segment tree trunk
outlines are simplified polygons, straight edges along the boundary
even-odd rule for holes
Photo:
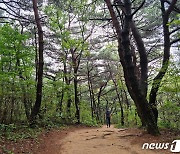
[[[110,72],[110,75],[112,80],[114,84],[116,93],[118,98],[119,103],[121,111],[121,125],[124,126],[124,114],[123,105],[122,102],[123,104],[123,100],[122,91],[121,94],[121,99],[120,96],[118,89],[118,86],[116,81],[113,77],[113,75],[111,71]],[[108,64],[109,70],[110,70],[110,66]]]
[[[70,87],[69,87],[71,82],[70,79],[70,73],[68,73],[67,68],[66,61],[67,57],[67,53],[65,56],[65,60],[63,61],[64,67],[64,75],[66,86],[66,90],[68,98],[66,108],[67,116],[68,120],[71,116],[71,110],[70,110],[72,102],[71,98]]]
[[[37,81],[38,77],[38,60],[39,62],[38,57],[38,49],[37,38],[36,29],[34,26],[34,39],[35,53],[35,64],[36,76],[35,81]]]
[[[69,119],[71,116],[71,109],[70,111],[71,107],[72,101],[70,97],[71,97],[69,93],[68,91],[68,95],[67,106],[67,114]]]
[[[30,118],[30,109],[31,109],[30,105],[27,100],[27,91],[25,86],[23,82],[23,81],[27,80],[23,77],[23,75],[22,71],[20,67],[21,67],[19,56],[18,53],[19,55],[19,51],[15,51],[17,52],[16,59],[17,68],[16,68],[19,73],[19,80],[21,87],[21,88],[23,95],[23,101],[26,117],[28,121]]]
[[[88,85],[90,97],[90,101],[91,109],[91,117],[93,121],[94,115],[93,106],[93,102],[91,90],[89,80],[88,81]]]
[[[154,135],[160,134],[159,133],[159,132],[155,118],[152,108],[148,102],[146,98],[147,92],[146,94],[147,84],[147,70],[146,65],[147,67],[147,62],[146,60],[142,60],[143,58],[147,58],[144,50],[140,51],[139,52],[141,60],[140,59],[141,69],[141,78],[139,79],[137,74],[137,66],[134,64],[130,40],[129,35],[130,37],[130,31],[131,27],[130,26],[133,22],[131,14],[131,4],[130,0],[128,0],[124,1],[124,9],[126,10],[123,10],[125,14],[124,17],[124,22],[123,29],[121,29],[118,19],[115,13],[112,5],[110,0],[105,0],[112,18],[113,24],[116,30],[118,37],[119,48],[118,51],[123,68],[125,79],[126,85],[131,96],[134,101],[137,108],[138,114],[141,119],[142,123],[145,123],[147,127],[148,132]],[[141,43],[140,40],[137,39],[138,43],[140,43],[136,46],[140,47]]]
[[[92,83],[92,81],[89,77],[89,85],[91,90],[91,94],[92,106],[92,112],[93,116],[94,116],[96,109],[96,103],[95,96]]]
[[[62,105],[64,97],[64,85],[62,87],[62,91],[61,92],[59,91],[57,86],[55,82],[56,82],[56,78],[54,76],[53,81],[54,85],[54,89],[56,92],[56,96],[58,103],[56,109],[56,111],[60,112],[60,116],[62,112]],[[64,82],[64,77],[63,79],[63,84],[66,84]]]
[[[32,124],[34,123],[36,119],[38,114],[39,114],[41,105],[42,98],[42,94],[43,78],[43,63],[44,65],[43,58],[43,32],[40,20],[39,13],[38,14],[37,0],[32,0],[33,2],[33,8],[34,12],[35,20],[37,26],[38,32],[38,43],[39,47],[38,54],[39,58],[38,65],[38,72],[37,81],[36,98],[35,105],[34,105],[31,113],[30,122]]]
[[[124,99],[123,99],[123,94],[121,90],[121,99],[120,99],[120,96],[118,92],[118,100],[119,100],[120,108],[121,109],[121,125],[124,126],[124,109],[123,109],[123,102],[124,102]],[[117,93],[118,91],[116,93]],[[117,89],[118,90],[118,89]]]
[[[99,90],[97,100],[97,108],[96,112],[97,116],[97,121],[100,121],[100,99],[102,91],[103,85],[102,85]]]
[[[157,123],[158,116],[158,112],[156,102],[157,93],[160,86],[160,84],[167,70],[169,65],[170,52],[171,42],[170,44],[170,39],[169,24],[168,26],[169,20],[169,16],[172,11],[175,4],[176,4],[177,0],[173,0],[171,3],[171,4],[167,10],[166,11],[165,1],[163,0],[161,2],[161,7],[163,23],[164,42],[164,53],[162,66],[159,72],[155,78],[154,77],[152,87],[149,98],[149,103],[151,104]]]
[[[78,94],[78,90],[77,87],[78,89],[77,85],[78,83],[77,76],[75,73],[74,80],[74,90],[75,94],[74,92],[75,96],[75,100],[76,114],[75,115],[77,119],[77,123],[80,124],[80,115],[79,102]]]
[[[70,49],[70,51],[72,55],[72,61],[73,67],[74,73],[73,71],[74,75],[74,93],[75,97],[74,95],[75,99],[74,98],[76,110],[75,116],[77,120],[77,123],[80,124],[80,113],[79,104],[78,89],[78,83],[77,74],[80,61],[80,57],[81,57],[80,55],[78,60],[77,57],[76,58],[75,53],[77,49]],[[82,52],[81,53],[82,55]]]
[[[87,63],[87,68],[88,72],[87,73],[88,81],[88,85],[90,98],[91,110],[91,115],[93,121],[94,116],[93,103],[94,105],[92,93],[92,89],[90,81],[90,72],[88,62]]]
[[[62,107],[64,95],[64,89],[62,89],[62,90],[59,102],[58,105],[59,103],[59,111],[61,115],[62,112]],[[64,88],[64,87],[63,86],[63,88]]]

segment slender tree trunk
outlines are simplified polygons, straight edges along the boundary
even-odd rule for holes
[[[158,112],[156,102],[157,93],[160,86],[160,84],[167,70],[169,65],[170,51],[171,44],[170,42],[170,38],[169,25],[168,25],[170,13],[172,12],[173,8],[177,1],[178,0],[172,0],[171,4],[167,10],[165,5],[166,1],[165,0],[161,0],[161,7],[163,23],[164,42],[164,53],[162,66],[159,72],[155,78],[154,77],[152,87],[149,98],[149,103],[151,104],[153,111],[154,114],[156,119],[156,124],[157,122],[158,116]]]
[[[88,76],[87,74],[88,78],[88,85],[90,97],[91,109],[91,113],[92,121],[94,117],[93,104],[93,98],[91,89],[90,80],[90,73],[89,68],[87,68],[88,70]],[[88,67],[89,67],[89,66],[88,65]]]
[[[56,109],[56,111],[60,112],[61,115],[62,112],[62,106],[64,95],[64,86],[62,86],[62,91],[61,92],[59,91],[57,86],[55,82],[56,82],[56,78],[54,76],[53,81],[54,85],[54,89],[56,92],[56,96],[58,103]],[[65,84],[64,81],[64,77],[63,80],[63,84]]]
[[[38,77],[38,60],[39,62],[38,57],[38,51],[37,38],[36,29],[34,26],[34,39],[35,53],[35,64],[36,76],[35,81],[37,81]]]
[[[67,68],[66,62],[67,56],[67,55],[66,53],[65,60],[63,61],[64,67],[64,75],[66,86],[66,90],[68,98],[66,107],[67,117],[68,118],[72,117],[71,116],[71,110],[70,110],[72,102],[70,90],[70,86],[69,88],[71,82],[70,79],[71,78],[67,76],[69,75],[70,77],[70,73],[68,73]]]
[[[110,75],[112,80],[114,84],[116,93],[118,98],[119,103],[121,111],[121,125],[124,126],[124,114],[123,105],[122,102],[123,104],[123,100],[122,91],[121,94],[121,99],[120,96],[118,89],[118,86],[116,81],[113,77],[111,70],[110,73]],[[108,64],[109,70],[110,70],[110,67]]]
[[[123,108],[123,102],[124,102],[124,99],[123,99],[123,94],[121,89],[121,99],[120,99],[120,96],[118,96],[118,99],[120,102],[119,103],[120,104],[120,109],[121,109],[121,125],[124,126],[124,108]],[[118,94],[118,95],[120,95]],[[117,91],[118,92],[118,91]]]
[[[89,83],[89,84],[91,91],[91,95],[92,103],[92,107],[93,117],[95,114],[96,108],[96,104],[94,90],[93,89],[92,80],[90,78]]]
[[[17,68],[16,68],[19,73],[19,80],[21,87],[21,88],[23,95],[23,102],[26,116],[27,120],[30,120],[30,108],[31,110],[29,102],[27,100],[27,91],[25,86],[23,82],[23,81],[27,80],[23,77],[23,75],[22,71],[20,67],[21,67],[19,56],[19,51],[16,51],[17,55],[16,56],[16,62]],[[21,32],[22,35],[23,31],[23,29]]]
[[[74,97],[76,98],[74,98],[76,110],[75,116],[77,120],[77,123],[80,124],[80,113],[79,104],[78,89],[78,81],[77,74],[80,61],[80,59],[77,59],[76,55],[75,57],[75,53],[77,49],[70,49],[70,51],[72,55],[73,70],[74,72],[73,71],[74,75]]]
[[[38,32],[38,43],[39,47],[38,54],[39,58],[38,65],[38,70],[37,83],[36,96],[36,100],[34,105],[32,111],[30,119],[30,123],[32,124],[34,123],[36,119],[38,114],[39,114],[41,105],[42,98],[42,94],[43,78],[43,63],[44,65],[43,58],[43,32],[40,20],[39,13],[38,14],[37,0],[32,0],[33,2],[33,8],[34,12],[35,20],[37,26]]]
[[[12,94],[11,95],[13,95],[11,96],[11,108],[10,108],[10,118],[8,119],[8,123],[12,123],[13,122],[13,113],[14,113],[14,107],[15,107],[15,90],[14,90],[14,85],[15,84],[13,80],[12,88],[11,88]],[[14,79],[13,79],[14,80]]]
[[[100,100],[103,87],[103,85],[102,85],[99,90],[97,100],[97,121],[100,121]]]
[[[58,105],[59,103],[59,112],[62,113],[62,107],[64,95],[64,89],[62,89],[62,90],[59,102]]]
[[[26,87],[22,86],[23,94],[23,100],[25,111],[26,116],[29,121],[30,118],[30,105],[28,101],[27,102],[27,97],[25,88]]]
[[[91,111],[91,115],[93,121],[94,116],[93,107],[93,102],[91,90],[89,80],[88,83],[90,97]]]
[[[76,110],[76,114],[75,115],[77,119],[77,123],[80,124],[80,113],[79,104],[78,91],[78,86],[77,88],[78,83],[77,76],[75,72],[74,81],[74,90],[75,94],[74,92],[75,96],[75,102]]]

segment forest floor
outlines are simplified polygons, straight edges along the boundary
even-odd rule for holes
[[[28,139],[21,141],[14,142],[6,141],[0,141],[0,153],[10,153],[10,151],[14,153],[41,154],[101,154],[99,153],[106,154],[166,154],[171,153],[170,149],[164,150],[150,150],[142,149],[143,143],[172,143],[173,139],[178,139],[179,133],[166,130],[162,131],[160,136],[155,137],[148,134],[144,131],[139,129],[133,128],[127,128],[119,129],[112,126],[110,128],[106,128],[106,126],[99,128],[79,126],[71,126],[71,127],[58,130],[53,130],[47,131],[41,134],[36,140],[32,139]]]

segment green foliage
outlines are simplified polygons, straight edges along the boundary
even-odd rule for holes
[[[58,5],[58,8],[56,5],[52,4],[48,6],[44,9],[45,12],[48,16],[48,21],[50,28],[55,34],[56,38],[60,44],[59,44],[62,49],[63,52],[67,51],[71,49],[76,49],[76,52],[80,52],[82,49],[83,51],[87,50],[88,44],[85,40],[84,42],[84,36],[80,36],[84,34],[87,29],[85,24],[86,22],[85,15],[87,15],[87,11],[85,5],[86,2],[87,4],[87,1],[74,1],[68,2],[70,1],[65,1],[64,4],[61,4],[65,7],[61,9],[59,9],[59,7],[63,7]],[[77,18],[83,18],[82,20],[78,20],[77,22]],[[73,20],[70,18],[74,18],[74,20]]]
[[[5,138],[4,137],[9,140],[14,141],[25,139],[30,138],[37,138],[37,137],[42,131],[42,129],[40,128],[33,129],[28,127],[29,126],[24,125],[20,125],[19,127],[19,125],[11,124],[10,125],[0,124],[0,137],[1,137]]]
[[[117,44],[113,43],[112,44],[108,43],[106,47],[101,49],[99,52],[99,58],[105,60],[115,61],[119,61],[119,60],[117,53],[117,49],[116,51],[117,47]]]
[[[80,117],[81,115],[81,120],[82,124],[84,124],[88,126],[98,126],[97,122],[95,118],[92,119],[90,106],[89,106],[87,102],[81,102],[80,109],[81,113]]]
[[[159,126],[163,127],[164,128],[179,129],[180,123],[179,119],[180,115],[180,109],[179,105],[180,95],[179,96],[180,88],[180,80],[179,76],[180,70],[178,66],[176,66],[180,64],[173,63],[171,62],[167,73],[166,74],[162,82],[158,97],[157,102],[158,100],[159,118]]]
[[[31,46],[27,45],[27,42],[29,38],[28,34],[21,34],[18,29],[13,27],[8,24],[5,24],[0,27],[0,106],[1,104],[0,113],[0,121],[3,121],[3,123],[10,123],[14,121],[22,119],[26,119],[24,115],[24,111],[20,109],[23,107],[23,103],[26,96],[26,101],[28,102],[29,108],[28,110],[30,110],[31,102],[34,96],[32,95],[34,91],[34,85],[35,83],[32,77],[33,73],[33,60],[32,62],[34,56],[33,51]],[[12,114],[7,114],[7,113],[11,113]]]
[[[159,112],[161,113],[159,116],[159,125],[164,128],[179,129],[180,125],[179,116],[180,118],[180,108],[178,104],[175,102],[167,101],[159,108]]]
[[[170,23],[171,24],[176,25],[180,25],[180,14],[177,14],[177,18]]]
[[[14,78],[14,77],[19,75],[19,71],[21,71],[23,76],[25,76],[29,77],[32,73],[32,62],[33,58],[32,47],[25,45],[26,42],[28,38],[29,38],[27,34],[21,34],[18,30],[11,27],[10,25],[6,24],[1,27],[0,28],[0,71],[1,79],[6,81],[11,81],[10,79]],[[4,79],[3,77],[4,75]]]
[[[139,117],[138,117],[136,109],[134,105],[130,107],[132,108],[130,109],[124,109],[124,121],[125,123],[123,127],[121,124],[121,112],[117,112],[117,114],[113,115],[113,120],[114,122],[118,128],[127,127],[139,127],[141,126],[141,122]]]
[[[36,93],[36,77],[35,50],[30,44],[34,43],[34,36],[27,33],[23,33],[16,27],[9,24],[0,24],[0,123],[0,136],[14,141],[27,138],[36,138],[38,134],[42,131],[41,127],[49,129],[54,128],[60,128],[64,124],[70,124],[78,122],[75,116],[76,109],[74,103],[74,88],[73,81],[75,74],[72,69],[78,62],[78,57],[83,58],[80,62],[78,73],[78,93],[80,109],[80,117],[83,124],[90,126],[97,126],[98,123],[103,123],[105,108],[110,107],[114,112],[112,116],[112,122],[121,127],[121,115],[119,102],[112,77],[116,83],[118,91],[120,95],[123,106],[125,127],[141,126],[141,123],[136,111],[134,104],[130,104],[131,108],[127,108],[128,99],[130,99],[123,77],[123,71],[119,62],[119,58],[117,52],[117,43],[113,38],[111,43],[111,31],[104,21],[93,21],[88,19],[95,18],[100,19],[109,19],[109,13],[103,9],[99,9],[100,7],[104,8],[104,2],[99,1],[79,0],[62,0],[60,1],[53,1],[42,10],[48,16],[45,21],[49,31],[52,35],[44,40],[45,50],[44,54],[46,59],[50,55],[56,59],[60,68],[58,71],[54,71],[53,68],[46,68],[45,72],[53,74],[52,80],[44,76],[43,83],[43,94],[41,108],[39,115],[37,119],[37,124],[35,129],[31,129],[26,126],[19,127],[13,123],[17,123],[21,121],[27,121],[28,115],[30,114],[35,101]],[[159,112],[159,125],[162,127],[179,129],[179,111],[180,91],[179,64],[171,64],[170,68],[163,79],[158,96],[157,100]],[[156,1],[147,1],[145,5],[134,16],[136,22],[142,36],[146,38],[145,45],[149,51],[148,56],[148,60],[150,61],[162,56],[162,49],[159,44],[159,33],[159,29],[161,22],[159,7],[160,3]],[[171,31],[180,24],[179,15],[173,15],[174,19],[169,25]],[[93,118],[92,118],[89,88],[94,95]],[[141,0],[135,0],[132,7],[135,8],[140,5]],[[155,73],[159,69],[156,64],[149,66],[154,68],[151,73]],[[87,76],[87,68],[88,66],[89,76],[92,85],[88,85]],[[96,33],[90,39],[86,39],[95,28]],[[97,99],[100,87],[103,89],[98,103]],[[71,101],[70,111],[67,111],[67,101]],[[179,36],[179,32],[171,35],[175,40]],[[103,36],[104,31],[108,31],[108,39]],[[104,30],[94,27],[100,23]],[[65,63],[67,68],[67,74],[63,69]],[[133,39],[133,47],[136,51],[136,44]],[[139,62],[139,58],[136,54],[137,60],[137,67]],[[72,60],[73,55],[76,60],[74,64]],[[69,80],[69,85],[65,80],[66,76]],[[29,26],[23,29],[28,30]],[[46,51],[51,54],[46,55]],[[49,49],[52,45],[53,49]],[[4,149],[7,154],[9,152]],[[147,40],[150,39],[150,44]]]

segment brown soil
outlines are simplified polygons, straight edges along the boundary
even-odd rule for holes
[[[4,147],[12,151],[16,154],[20,153],[45,154],[101,154],[99,153],[108,154],[166,154],[171,153],[169,149],[167,150],[142,150],[143,143],[171,143],[174,139],[178,139],[178,134],[174,132],[168,131],[162,131],[162,136],[154,137],[146,133],[145,131],[133,128],[134,129],[119,129],[112,127],[107,129],[105,125],[101,128],[77,127],[73,126],[62,130],[50,130],[52,131],[42,133],[37,140],[27,139],[29,140],[19,141],[15,143],[8,141],[4,141],[0,142],[0,153],[4,153],[1,147]]]
[[[105,125],[101,128],[91,129],[86,129],[80,130],[70,133],[69,134],[66,138],[62,140],[62,148],[61,146],[62,151],[56,154],[101,154],[99,153],[106,154],[166,154],[171,153],[169,149],[167,150],[146,150],[142,149],[143,142],[144,143],[148,143],[146,142],[153,143],[168,143],[166,142],[172,143],[173,139],[176,135],[168,134],[167,130],[166,132],[161,132],[163,133],[161,136],[155,137],[148,134],[144,131],[137,129],[119,129],[112,127],[107,129]]]

